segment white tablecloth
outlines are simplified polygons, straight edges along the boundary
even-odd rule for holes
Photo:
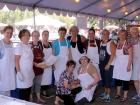
[[[9,97],[1,95],[0,96],[0,105],[40,105],[38,104],[37,104],[29,102],[22,100],[21,100],[14,98]]]

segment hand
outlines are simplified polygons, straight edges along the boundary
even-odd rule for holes
[[[93,84],[90,84],[86,89],[86,90],[90,90],[93,86]]]
[[[131,70],[131,66],[128,65],[127,68],[127,72],[130,72]]]
[[[35,65],[36,67],[41,68],[43,69],[48,67],[48,65],[44,63],[39,63]]]
[[[24,79],[24,78],[23,74],[19,71],[18,73],[17,71],[17,78],[21,81],[25,80]]]
[[[105,70],[109,70],[110,66],[108,63],[105,67]]]

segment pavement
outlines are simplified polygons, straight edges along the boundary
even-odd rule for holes
[[[134,85],[130,86],[130,90],[128,94],[128,100],[124,102],[120,102],[120,100],[119,99],[115,99],[115,95],[116,91],[115,88],[112,88],[111,97],[111,102],[110,103],[106,103],[100,99],[98,97],[99,94],[103,92],[103,89],[100,87],[97,88],[96,93],[96,97],[94,101],[93,102],[84,104],[85,105],[135,105],[133,101],[131,99],[132,96],[135,95],[135,88],[132,86]],[[54,105],[54,103],[55,97],[50,97],[52,98],[44,98],[45,101],[47,101],[43,104],[40,105]],[[55,94],[54,89],[50,89],[49,88],[48,93],[54,94],[54,92]],[[63,105],[63,103],[61,104]]]

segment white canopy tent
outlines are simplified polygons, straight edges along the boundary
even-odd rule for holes
[[[8,24],[0,23],[0,28],[2,25],[2,27],[7,25]]]
[[[39,16],[35,16],[35,22],[36,26],[42,26],[40,25],[47,26],[49,27],[50,26],[57,28],[62,26],[66,26],[66,24],[58,20],[50,18],[50,17],[42,15],[37,15]],[[30,18],[23,20],[19,22],[16,22],[15,25],[20,26],[22,25],[33,26],[34,24],[33,18]]]

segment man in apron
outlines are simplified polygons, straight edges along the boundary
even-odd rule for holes
[[[4,33],[4,39],[0,40],[0,94],[8,96],[10,96],[10,90],[14,90],[15,88],[15,62],[14,49],[11,41],[10,40],[12,36],[13,32],[13,27],[11,26],[6,26],[3,31]]]
[[[66,68],[66,61],[67,63],[68,59],[71,59],[70,46],[70,42],[66,39],[65,38],[66,33],[67,31],[65,27],[60,27],[58,31],[59,36],[59,40],[58,38],[57,40],[53,41],[52,46],[53,50],[53,54],[58,57],[58,58],[54,65],[55,65],[55,69],[54,73],[55,77],[55,80],[56,86],[58,82],[61,74]]]
[[[87,49],[87,55],[90,59],[92,63],[96,68],[97,69],[99,74],[100,74],[99,65],[99,54],[100,40],[95,39],[95,31],[92,27],[90,30],[89,28],[88,35]]]
[[[130,79],[134,80],[134,84],[136,89],[137,95],[136,95],[133,97],[131,98],[134,99],[136,103],[140,103],[140,53],[139,55],[140,51],[140,39],[139,32],[138,28],[134,27],[130,29],[131,36],[132,38],[133,52],[133,63],[132,78]]]

